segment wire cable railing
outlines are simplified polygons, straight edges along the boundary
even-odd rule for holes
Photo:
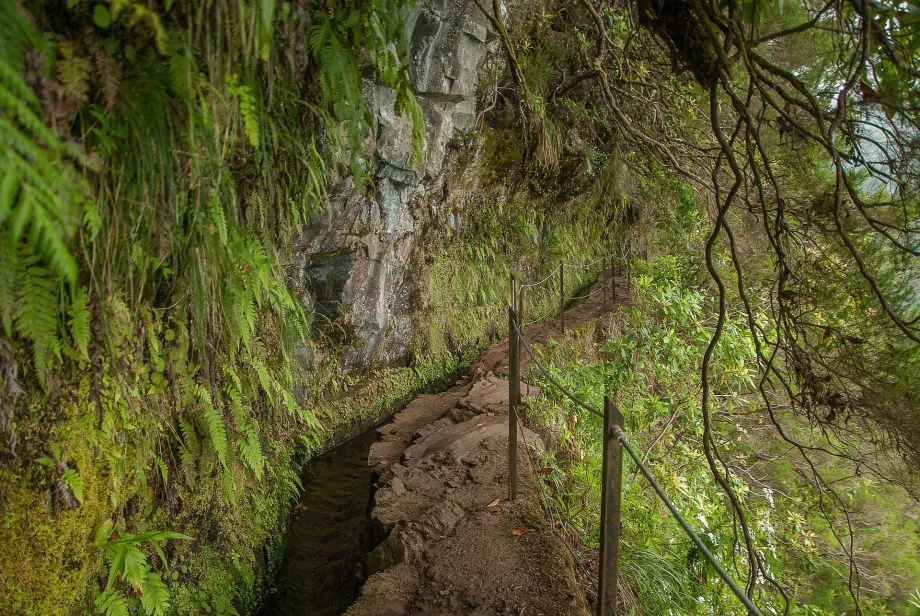
[[[555,306],[551,306],[544,314],[524,323],[522,326],[525,327],[541,322],[547,319],[555,310]]]
[[[558,306],[552,306],[540,316],[526,321],[525,326],[540,322],[544,320],[555,312],[560,318],[560,325],[563,335],[565,331],[565,309],[572,301],[586,300],[600,293],[604,295],[605,305],[607,298],[607,288],[610,286],[614,302],[616,298],[616,284],[608,285],[608,278],[612,280],[616,271],[617,258],[613,253],[604,255],[593,261],[581,264],[573,264],[561,262],[549,273],[542,278],[532,283],[520,283],[516,285],[513,275],[511,280],[512,294],[515,299],[515,305],[523,320],[525,290],[530,292],[558,277]],[[580,295],[573,296],[566,293],[566,269],[574,269],[584,271],[590,270],[600,264],[601,268],[598,278],[602,279],[600,285],[588,285],[588,292]]]
[[[728,573],[724,569],[715,557],[705,545],[697,533],[692,529],[684,518],[631,446],[625,433],[619,426],[613,426],[614,437],[623,447],[634,461],[637,467],[676,520],[720,577],[729,587],[733,593],[753,616],[763,616],[753,602],[742,590]]]
[[[539,281],[533,283],[520,285],[520,289],[522,290],[530,288],[534,288],[539,286],[543,284],[555,276],[559,273],[559,268],[554,268],[552,272]]]
[[[532,348],[527,342],[518,326],[515,325],[513,334],[527,353],[531,360],[532,364],[537,366],[544,376],[572,402],[576,405],[593,414],[600,418],[604,419],[604,413],[582,401],[561,384],[553,376],[545,366],[537,360]]]
[[[509,318],[509,499],[517,498],[517,458],[518,424],[517,411],[521,403],[521,347],[526,352],[531,362],[555,388],[576,406],[605,421],[602,483],[600,569],[597,581],[592,587],[597,593],[598,616],[608,616],[616,614],[617,583],[620,525],[620,501],[622,494],[622,451],[625,450],[656,494],[703,556],[745,608],[751,616],[763,616],[761,612],[723,567],[682,515],[641,459],[633,449],[623,428],[623,417],[615,407],[609,397],[605,395],[603,412],[582,400],[561,383],[537,357],[524,335],[520,312],[522,305],[519,291],[536,285],[521,285],[517,287],[512,276]],[[540,495],[545,509],[551,518],[551,530],[565,545],[583,574],[590,575],[577,553],[557,531],[555,521],[558,515],[540,487]],[[536,464],[531,454],[525,428],[520,429],[532,468],[536,474]],[[607,257],[603,257],[604,265],[601,289],[605,290],[607,275]],[[560,316],[564,318],[564,303],[560,301]],[[561,282],[564,269],[561,263],[558,270]]]
[[[565,268],[566,267],[572,269],[588,269],[602,262],[608,255],[604,256],[592,262],[581,264],[571,264],[567,263],[563,264]]]

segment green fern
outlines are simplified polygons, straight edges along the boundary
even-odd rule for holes
[[[38,257],[32,256],[22,260],[24,266],[18,280],[19,292],[13,317],[18,333],[32,342],[33,361],[39,381],[45,388],[47,372],[52,359],[56,356],[60,357],[60,344],[58,336],[58,311],[57,288],[51,272],[38,265]]]
[[[0,256],[4,257],[4,267],[0,267],[0,322],[7,337],[13,337],[13,321],[17,302],[16,285],[19,265],[15,248],[0,243]]]
[[[71,490],[78,503],[82,504],[84,500],[84,486],[83,479],[75,469],[69,469],[63,473],[62,478],[67,485]]]
[[[168,590],[159,573],[148,572],[143,576],[141,586],[142,592],[141,599],[144,610],[148,616],[164,616],[168,611],[170,607],[169,594]]]
[[[97,531],[93,544],[102,550],[105,559],[109,564],[108,579],[105,590],[95,603],[104,614],[119,614],[122,608],[119,602],[120,593],[117,585],[126,584],[134,589],[140,596],[145,613],[149,616],[163,616],[169,608],[169,594],[160,574],[152,571],[146,555],[139,547],[147,542],[157,553],[164,568],[168,570],[168,562],[161,544],[169,539],[193,540],[189,536],[174,532],[153,530],[137,534],[132,534],[118,531],[111,521],[105,521]]]
[[[129,612],[128,605],[123,595],[119,592],[111,591],[107,591],[101,595],[96,599],[95,604],[99,611],[104,616],[129,616]]]
[[[193,425],[184,419],[180,420],[180,427],[182,435],[182,440],[180,450],[180,456],[182,476],[188,486],[194,486],[197,475],[197,461],[200,454],[200,443],[195,429]]]
[[[81,161],[85,159],[75,146],[60,139],[40,119],[40,107],[34,93],[6,62],[0,61],[0,109],[6,112],[6,116],[0,115],[0,142],[5,148],[2,158],[5,171],[0,188],[0,222],[8,221],[8,240],[12,243],[18,242],[28,227],[28,244],[39,252],[55,272],[71,282],[75,279],[77,271],[76,263],[66,245],[64,238],[74,231],[78,219],[75,214],[85,201],[88,190],[83,179],[64,163],[63,156],[75,157]]]
[[[203,410],[202,416],[205,423],[210,441],[221,464],[225,470],[229,468],[227,459],[228,453],[228,441],[226,429],[222,416],[218,409],[212,403],[209,395],[204,388],[199,388],[199,395]]]
[[[88,308],[88,296],[84,288],[80,288],[76,295],[74,296],[69,314],[70,318],[68,323],[74,343],[84,359],[89,359],[88,351],[88,347],[90,335],[90,314]]]
[[[264,462],[260,440],[254,429],[250,427],[246,431],[246,439],[241,437],[236,440],[241,457],[255,474],[257,480],[261,480],[263,470]]]
[[[241,470],[250,468],[257,481],[276,480],[292,495],[297,492],[297,476],[276,462],[287,453],[261,420],[282,413],[318,430],[318,422],[295,399],[288,352],[309,336],[309,321],[286,278],[284,249],[321,208],[328,181],[326,160],[335,160],[346,144],[359,184],[364,142],[372,120],[363,92],[368,77],[396,90],[398,110],[420,120],[408,80],[406,48],[397,1],[379,0],[312,14],[317,5],[286,7],[314,27],[310,50],[319,65],[319,93],[304,88],[289,59],[291,39],[273,36],[274,0],[231,11],[178,3],[172,8],[168,35],[161,21],[162,9],[130,0],[107,2],[113,22],[104,32],[108,68],[118,72],[117,90],[106,86],[97,57],[100,32],[84,33],[75,27],[94,7],[75,4],[68,20],[48,19],[48,9],[34,3],[36,29],[5,3],[0,3],[0,240],[0,332],[35,363],[34,373],[44,388],[51,370],[65,378],[92,355],[93,390],[100,392],[103,420],[100,436],[113,463],[144,485],[143,473],[153,465],[167,483],[170,467],[158,456],[178,455],[179,489],[192,495],[220,486],[232,503],[242,491]],[[162,612],[168,597],[146,559],[143,535],[110,540],[108,533],[101,541],[110,574],[108,587],[96,604],[103,613]],[[53,91],[67,90],[80,104],[48,102],[48,82]],[[75,494],[84,495],[80,474],[74,471],[63,478]],[[125,493],[112,494],[113,514],[122,519]],[[139,504],[149,504],[150,495],[138,494]]]
[[[208,202],[208,212],[211,223],[215,228],[222,245],[226,245],[228,241],[228,228],[227,221],[223,207],[216,194],[213,194]]]
[[[238,77],[234,75],[230,78],[229,91],[238,97],[240,112],[243,118],[245,132],[252,147],[258,149],[260,145],[260,129],[259,112],[256,100],[248,86],[244,85],[238,85]]]

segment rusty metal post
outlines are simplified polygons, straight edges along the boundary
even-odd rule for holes
[[[607,256],[605,255],[602,259],[602,303],[603,313],[606,314],[607,312],[607,283],[608,279],[607,264]]]
[[[564,266],[562,261],[559,265],[560,291],[560,309],[561,331],[563,336],[565,333],[565,319],[564,314],[565,310],[564,289]]]
[[[524,288],[518,287],[518,303],[516,308],[517,314],[517,323],[522,335],[523,335],[523,325],[525,309],[524,296]]]
[[[612,298],[612,302],[615,303],[616,301],[616,290],[617,266],[613,264],[614,259],[611,255],[611,276]],[[616,260],[619,261],[619,259]]]
[[[509,395],[508,401],[509,447],[509,462],[508,466],[509,480],[509,500],[515,500],[517,495],[517,406],[520,400],[520,368],[518,328],[520,323],[519,316],[515,309],[518,305],[517,292],[514,276],[511,275],[511,295],[509,305]]]
[[[604,442],[602,480],[602,493],[600,543],[600,568],[598,590],[598,616],[616,616],[617,580],[621,511],[622,463],[622,444],[615,438],[614,425],[623,428],[624,423],[622,414],[616,409],[609,397],[605,395],[604,402]]]
[[[632,246],[631,241],[627,244],[626,267],[627,271],[626,278],[626,283],[627,289],[629,288],[631,276],[632,268]]]

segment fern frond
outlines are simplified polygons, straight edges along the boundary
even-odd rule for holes
[[[163,459],[156,455],[156,463],[161,475],[162,479],[164,485],[169,483],[169,470],[167,465]]]
[[[162,580],[161,574],[148,571],[143,577],[141,585],[142,592],[141,597],[142,604],[145,611],[148,616],[165,616],[170,607],[169,594],[168,590],[165,584]]]
[[[222,474],[222,478],[223,480],[225,493],[231,506],[235,508],[237,505],[237,494],[235,482],[232,474],[226,469]]]
[[[13,318],[17,329],[22,336],[32,341],[33,360],[41,386],[46,387],[46,374],[53,356],[60,356],[60,348],[57,317],[58,313],[57,288],[51,273],[37,264],[37,256],[25,259],[26,265],[19,280],[19,293]]]
[[[83,479],[75,469],[68,469],[62,476],[63,480],[71,490],[78,503],[82,504],[84,499],[84,486]]]
[[[120,592],[108,591],[98,598],[95,603],[97,607],[104,616],[129,616],[128,606],[124,596]]]
[[[257,480],[261,480],[264,462],[260,440],[254,429],[250,427],[246,432],[246,438],[237,438],[237,444],[241,457],[255,474]]]
[[[88,347],[90,335],[90,314],[88,308],[88,296],[85,288],[81,287],[73,299],[69,314],[70,318],[68,324],[76,347],[80,352],[83,358],[89,360]]]
[[[59,60],[56,67],[57,77],[66,93],[81,103],[88,101],[89,85],[89,76],[92,65],[88,59],[76,55],[73,43],[66,41],[58,45]]]
[[[95,65],[97,79],[102,89],[104,102],[108,111],[110,111],[114,108],[118,95],[118,89],[121,79],[121,69],[117,61],[111,56],[100,50],[93,55],[93,61]]]
[[[199,441],[196,430],[192,424],[184,419],[180,419],[180,428],[182,436],[182,441],[180,449],[180,455],[182,475],[184,479],[189,486],[193,486],[197,473],[197,460],[201,450]]]
[[[221,243],[226,246],[228,242],[227,220],[225,214],[224,209],[217,194],[213,192],[208,202],[208,211],[211,224],[214,225]]]
[[[228,469],[227,457],[228,453],[228,449],[227,434],[221,413],[209,402],[203,402],[203,417],[208,433],[209,438],[220,462],[224,469]]]
[[[17,302],[16,291],[16,281],[19,276],[19,263],[16,250],[6,245],[0,245],[0,253],[3,257],[4,266],[0,268],[0,322],[7,337],[12,337],[13,329],[13,321]]]

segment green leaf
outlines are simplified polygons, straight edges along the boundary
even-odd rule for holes
[[[111,16],[108,8],[102,4],[98,4],[94,6],[93,17],[93,23],[100,28],[108,28],[111,24]]]
[[[259,438],[254,429],[250,427],[246,431],[246,439],[238,438],[237,442],[241,456],[254,473],[257,479],[261,480],[264,463],[264,459]]]
[[[99,232],[102,226],[102,220],[97,209],[91,202],[87,202],[84,207],[83,222],[84,225],[90,234],[90,239],[95,239]]]
[[[119,574],[122,574],[122,568],[126,555],[126,550],[122,549],[115,550],[114,555],[110,564],[109,575],[107,580],[106,591],[111,589]]]
[[[125,599],[121,593],[115,592],[106,592],[96,599],[95,604],[105,616],[129,616],[128,606]]]
[[[152,573],[148,572],[144,577],[141,586],[143,592],[141,596],[142,604],[147,615],[150,616],[162,616],[168,611],[170,606],[168,590],[159,573]]]
[[[114,526],[111,520],[106,520],[96,532],[93,543],[97,547],[104,547],[113,530]]]
[[[137,587],[141,587],[144,576],[148,568],[146,557],[138,548],[133,545],[127,545],[124,551],[124,580],[133,586]]]
[[[82,478],[75,469],[68,469],[62,477],[66,484],[69,486],[78,502],[82,505],[84,498],[84,486]]]
[[[54,468],[54,462],[51,458],[45,457],[40,457],[35,460],[35,462],[42,465],[50,468]]]
[[[4,222],[12,210],[15,203],[19,189],[19,176],[12,167],[9,167],[0,182],[0,225]]]
[[[90,314],[88,308],[88,296],[85,288],[81,287],[74,298],[69,313],[70,318],[68,324],[76,346],[80,352],[84,359],[88,360],[88,346],[90,335]]]
[[[228,469],[227,458],[228,446],[226,429],[220,412],[211,403],[204,403],[204,419],[208,430],[208,434],[220,462],[224,469]]]

